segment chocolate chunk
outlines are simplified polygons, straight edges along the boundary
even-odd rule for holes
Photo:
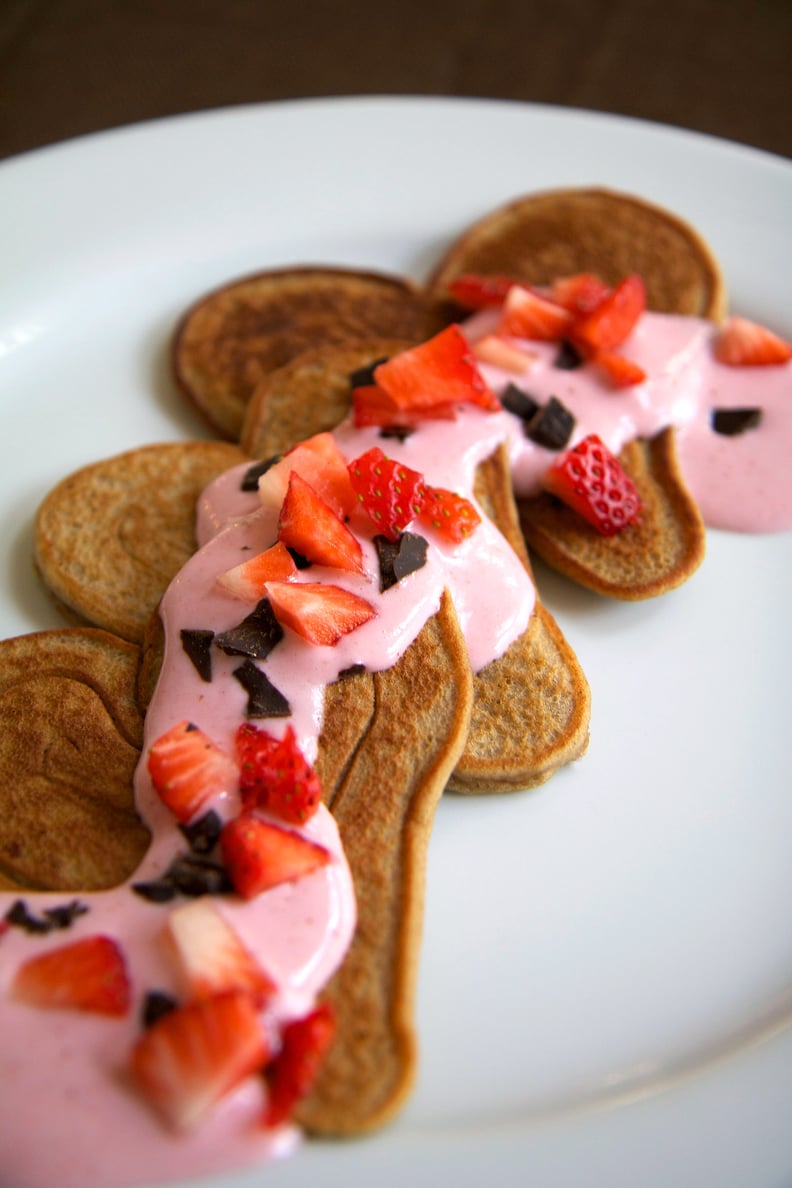
[[[366,672],[366,666],[361,663],[355,663],[339,671],[338,675],[336,679],[341,680]]]
[[[282,717],[290,717],[291,711],[288,701],[272,684],[264,672],[248,659],[240,666],[233,670],[233,674],[248,694],[247,716],[251,718]]]
[[[415,533],[403,532],[395,542],[381,534],[377,534],[373,539],[377,553],[380,572],[380,591],[384,592],[396,584],[409,574],[419,569],[425,564],[428,544],[425,538]]]
[[[575,417],[554,395],[549,400],[524,427],[528,437],[539,445],[552,450],[558,450],[564,447],[568,442],[575,424]]]
[[[713,410],[711,420],[713,430],[720,435],[733,436],[758,427],[762,418],[762,409],[754,407],[755,408],[726,408]]]
[[[387,355],[374,360],[368,364],[354,370],[349,376],[349,382],[352,389],[369,386],[375,383],[374,376],[374,372],[376,368],[387,361]]]
[[[255,609],[235,627],[214,636],[214,644],[228,655],[242,655],[260,659],[265,659],[283,637],[283,629],[276,619],[269,600],[265,597],[256,605]]]
[[[32,935],[43,935],[55,930],[64,929],[70,926],[74,920],[88,911],[88,907],[76,900],[44,910],[42,916],[37,916],[30,912],[25,901],[18,898],[3,917],[8,924],[22,929]]]
[[[573,370],[579,368],[584,363],[584,359],[573,343],[564,338],[561,343],[554,362],[555,367],[565,370]]]
[[[74,900],[68,903],[44,910],[43,916],[52,923],[53,928],[60,929],[69,927],[75,919],[87,913],[89,908],[78,900]]]
[[[379,432],[379,437],[385,439],[392,439],[404,442],[415,432],[415,428],[411,426],[390,425],[381,428]]]
[[[195,853],[204,855],[210,853],[217,843],[222,829],[222,820],[215,811],[211,810],[190,824],[183,824],[178,827],[187,840],[191,850]]]
[[[149,1028],[161,1018],[175,1009],[178,1005],[177,1001],[172,995],[160,990],[147,991],[142,1004],[141,1015],[141,1021],[144,1028]]]
[[[166,877],[155,880],[134,883],[131,888],[136,894],[152,903],[163,903],[171,901],[177,895],[177,889],[174,883]]]
[[[206,629],[185,629],[180,632],[182,647],[202,679],[206,682],[211,682],[212,672],[211,645],[215,634],[210,630]]]
[[[180,893],[189,897],[196,897],[208,894],[216,895],[231,892],[232,885],[225,868],[219,864],[197,855],[185,854],[176,857],[166,872],[166,877]]]
[[[281,459],[282,455],[275,455],[267,459],[257,462],[252,465],[245,471],[240,485],[240,489],[245,492],[258,491],[258,479]]]
[[[531,396],[513,383],[509,384],[500,397],[501,404],[510,412],[526,421],[530,420],[537,412],[540,407],[539,403]]]
[[[287,550],[291,556],[298,570],[304,570],[311,567],[312,563],[309,559],[290,546],[287,546]]]

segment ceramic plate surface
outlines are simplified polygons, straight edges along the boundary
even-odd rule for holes
[[[205,1182],[215,1188],[424,1185],[649,1188],[672,1185],[766,1188],[792,1183],[792,781],[789,760],[792,534],[754,538],[711,532],[705,565],[685,587],[662,600],[638,605],[605,603],[538,569],[539,588],[580,657],[593,691],[592,741],[586,758],[531,795],[443,801],[431,844],[419,1002],[421,1063],[415,1092],[399,1120],[377,1137],[341,1145],[310,1144],[289,1164]],[[653,125],[566,110],[484,101],[373,98],[235,108],[101,134],[8,161],[0,167],[0,413],[2,417],[0,631],[4,637],[61,623],[31,570],[32,516],[47,489],[78,466],[140,444],[205,435],[169,384],[168,335],[184,306],[217,283],[259,267],[319,261],[391,270],[422,278],[447,243],[471,220],[514,195],[543,187],[602,184],[635,192],[675,210],[705,234],[722,263],[734,309],[792,335],[792,164],[753,150]]]

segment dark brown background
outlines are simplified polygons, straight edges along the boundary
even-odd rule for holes
[[[497,97],[564,105],[635,116],[710,133],[792,157],[792,0],[385,0],[91,0],[0,0],[0,158],[91,131],[171,114],[233,104],[308,96],[351,94],[422,94]]]

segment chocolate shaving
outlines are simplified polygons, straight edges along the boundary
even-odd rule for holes
[[[374,374],[375,369],[387,361],[387,355],[374,360],[368,364],[356,369],[349,374],[349,382],[352,389],[373,385],[375,383]]]
[[[175,1009],[178,1005],[177,1000],[171,995],[161,990],[154,990],[146,992],[141,1009],[141,1021],[144,1028],[149,1028],[161,1018]]]
[[[264,660],[284,636],[283,629],[276,619],[269,600],[265,598],[258,603],[253,611],[235,627],[214,636],[214,644],[228,655],[241,655]]]
[[[286,546],[288,551],[294,562],[298,570],[304,570],[310,568],[313,563],[306,557],[295,549],[289,546]]]
[[[202,680],[208,683],[212,681],[212,667],[211,646],[214,635],[213,631],[206,629],[185,629],[181,630],[180,635],[183,649],[195,668]]]
[[[761,408],[726,408],[713,410],[711,420],[712,428],[716,433],[727,436],[734,436],[739,435],[748,430],[759,427],[762,417],[762,412]]]
[[[510,382],[500,397],[501,403],[506,410],[528,422],[538,411],[540,407],[539,402],[515,384]]]
[[[339,671],[336,679],[340,681],[353,676],[361,674],[367,671],[366,666],[361,663],[355,663]]]
[[[257,462],[252,465],[245,471],[239,488],[244,492],[253,492],[258,490],[258,482],[260,477],[265,473],[274,465],[281,460],[282,455],[275,455],[267,459]]]
[[[575,424],[575,417],[554,395],[549,400],[525,426],[526,435],[537,444],[551,450],[558,450],[564,447],[568,442]]]
[[[214,810],[211,810],[190,824],[181,824],[179,828],[194,853],[204,855],[210,853],[218,842],[222,827],[222,821],[220,817]]]
[[[44,910],[43,916],[35,916],[29,910],[24,900],[18,899],[10,907],[4,918],[8,924],[22,929],[32,935],[43,935],[55,930],[65,929],[71,925],[74,920],[88,911],[88,907],[76,900]]]
[[[574,370],[582,366],[585,360],[573,343],[564,338],[561,343],[554,362],[555,367],[565,370]]]
[[[409,574],[419,569],[425,564],[428,541],[418,534],[403,532],[395,542],[379,533],[373,539],[378,558],[380,573],[380,591],[384,592],[396,584]]]
[[[380,438],[397,440],[403,443],[415,432],[415,427],[404,425],[390,425],[380,429],[379,434]]]
[[[291,713],[291,708],[286,698],[274,686],[264,672],[249,659],[233,671],[233,674],[248,694],[247,716],[251,718],[288,717]]]
[[[221,894],[229,892],[233,889],[225,867],[198,854],[185,853],[176,856],[166,871],[157,879],[132,885],[132,890],[143,898],[155,903],[167,903],[179,894],[189,897],[196,897],[208,894]]]

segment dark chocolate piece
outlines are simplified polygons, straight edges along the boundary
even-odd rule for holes
[[[539,402],[515,384],[510,382],[500,397],[500,401],[504,408],[527,422],[536,414],[540,407]]]
[[[134,883],[131,888],[133,892],[152,903],[166,903],[176,897],[177,890],[173,882],[164,876],[160,879],[143,882]]]
[[[292,547],[286,546],[288,551],[292,558],[298,570],[304,570],[311,567],[312,563],[309,559]]]
[[[88,906],[75,899],[68,903],[44,910],[43,914],[46,919],[52,922],[53,929],[61,929],[69,927],[75,919],[89,912]]]
[[[568,442],[575,424],[575,417],[554,395],[549,400],[525,426],[526,435],[537,444],[551,450],[561,450]]]
[[[248,656],[252,658],[265,659],[284,636],[283,629],[275,617],[269,599],[263,598],[249,615],[244,618],[237,626],[214,636],[214,644],[227,654]]]
[[[713,430],[720,435],[735,436],[758,427],[762,418],[762,412],[761,408],[725,408],[713,410],[711,420]]]
[[[419,569],[425,564],[428,544],[425,538],[415,533],[403,532],[395,542],[381,534],[377,534],[373,539],[377,553],[380,572],[380,591],[384,592],[396,584],[409,574]]]
[[[251,718],[290,717],[291,711],[288,701],[272,684],[264,672],[249,659],[233,671],[234,676],[248,693],[247,716]]]
[[[210,853],[218,842],[222,826],[222,821],[220,817],[214,810],[210,810],[195,821],[189,824],[183,824],[178,827],[187,840],[191,850],[195,853],[204,855]]]
[[[212,682],[212,669],[211,646],[214,635],[213,631],[206,629],[185,629],[180,632],[182,647],[203,681]]]
[[[225,868],[219,864],[197,855],[185,854],[176,856],[166,873],[166,878],[171,881],[175,888],[185,896],[196,897],[208,894],[216,895],[230,892],[233,888]]]
[[[564,338],[561,342],[558,353],[554,361],[555,367],[565,370],[575,370],[584,364],[584,358],[572,342]]]
[[[415,428],[410,426],[391,425],[380,428],[379,436],[384,439],[393,439],[402,442],[406,440],[415,432]]]
[[[267,459],[255,463],[248,468],[244,473],[240,487],[241,491],[249,492],[258,491],[258,479],[281,459],[283,455],[274,455]]]
[[[8,924],[22,929],[32,935],[43,935],[55,930],[65,929],[70,926],[75,919],[89,911],[88,907],[76,900],[44,910],[42,916],[37,916],[30,912],[25,901],[18,898],[3,917]]]
[[[374,372],[376,368],[387,361],[387,355],[374,360],[369,363],[354,370],[349,376],[349,382],[352,389],[373,385],[375,383],[374,376]]]
[[[361,663],[355,663],[339,671],[338,675],[336,679],[341,680],[366,672],[367,670],[365,665]]]
[[[153,990],[147,992],[144,998],[141,1011],[141,1021],[144,1028],[149,1028],[165,1015],[176,1009],[178,1002],[172,995],[160,990]]]

